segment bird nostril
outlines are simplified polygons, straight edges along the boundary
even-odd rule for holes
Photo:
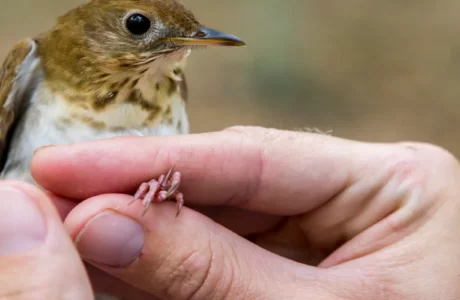
[[[196,32],[196,37],[200,38],[204,38],[206,35],[207,34],[201,31],[197,33]]]

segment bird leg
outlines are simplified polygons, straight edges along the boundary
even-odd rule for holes
[[[169,172],[165,175],[161,175],[158,180],[154,179],[148,182],[145,182],[140,185],[137,191],[134,196],[134,199],[129,205],[133,203],[138,200],[142,200],[145,208],[142,216],[144,216],[148,210],[152,202],[157,203],[173,199],[175,199],[177,206],[177,211],[176,218],[179,214],[184,204],[184,198],[183,194],[178,191],[181,181],[181,172],[174,172],[174,167],[169,170]]]

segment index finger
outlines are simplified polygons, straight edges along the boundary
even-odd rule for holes
[[[37,151],[32,162],[31,169],[35,180],[46,189],[60,196],[75,199],[85,199],[96,195],[108,193],[131,193],[142,183],[163,174],[174,165],[182,174],[183,181],[180,189],[185,195],[187,204],[213,206],[234,206],[271,214],[290,215],[308,211],[321,205],[345,188],[349,182],[351,174],[366,164],[370,156],[375,154],[374,146],[340,139],[324,135],[254,128],[232,128],[221,132],[201,134],[165,137],[125,137],[66,146],[48,147]]]

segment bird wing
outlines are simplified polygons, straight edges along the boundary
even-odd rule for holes
[[[25,99],[30,96],[30,93],[36,85],[36,71],[40,61],[37,55],[37,46],[36,42],[30,39],[26,39],[17,43],[8,54],[0,70],[0,170],[2,169],[6,159],[10,136],[12,129],[21,115],[22,110],[24,109]]]

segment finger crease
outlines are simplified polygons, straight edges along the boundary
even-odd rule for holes
[[[202,278],[194,290],[190,295],[188,298],[190,300],[194,299],[194,298],[199,292],[203,290],[203,287],[208,281],[212,267],[212,266],[214,259],[214,251],[212,250],[212,246],[211,241],[208,241],[209,259],[207,263],[207,267]],[[193,255],[193,254],[186,259],[190,259]],[[198,299],[202,299],[202,297],[198,297]]]

